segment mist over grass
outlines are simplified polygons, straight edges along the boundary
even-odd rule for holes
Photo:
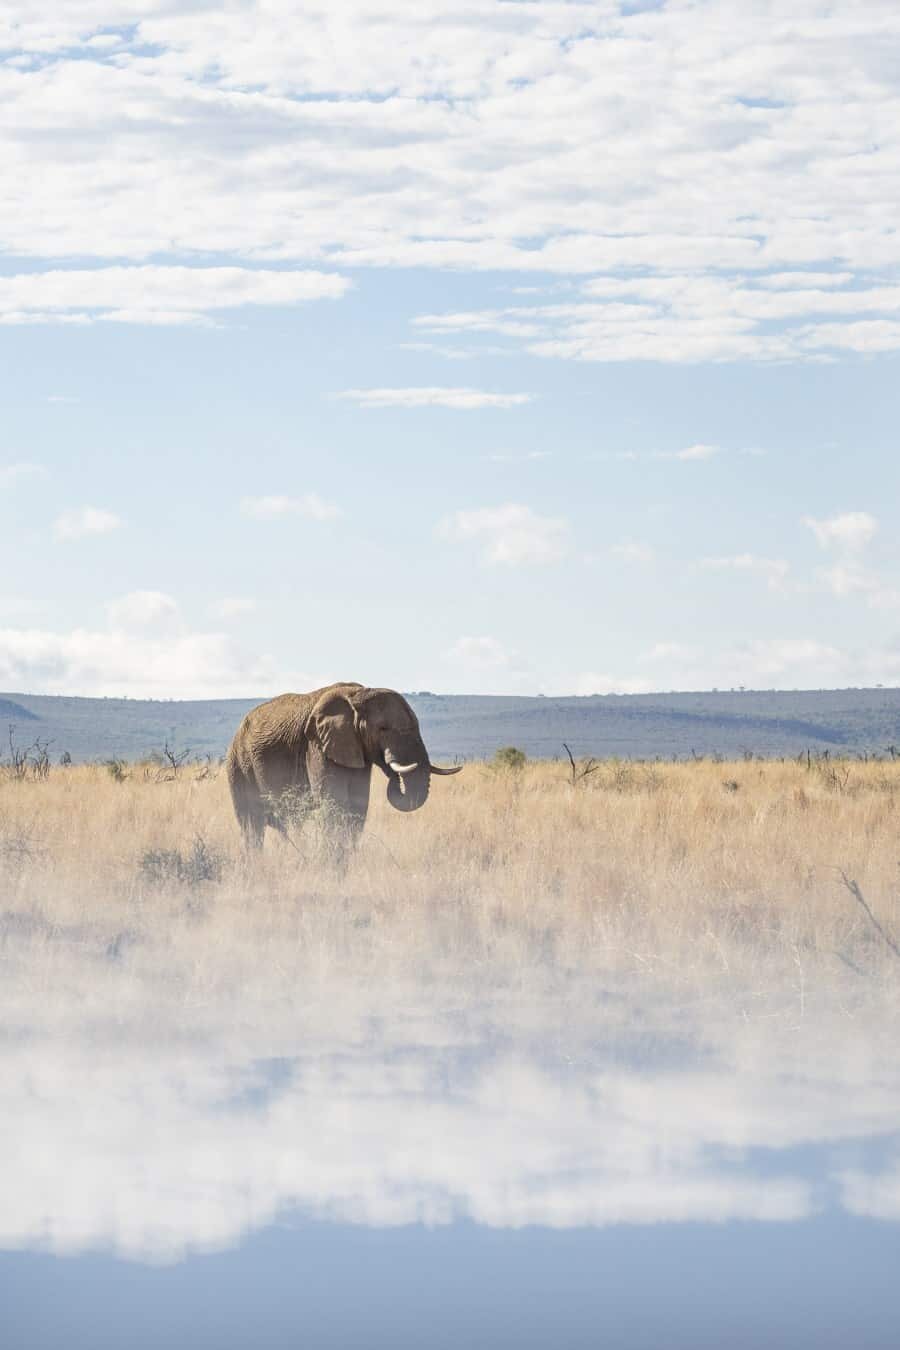
[[[376,776],[368,825],[358,850],[345,855],[334,822],[314,809],[282,839],[269,830],[263,853],[248,858],[242,853],[223,774],[216,766],[142,764],[53,768],[41,780],[0,778],[0,861],[4,922],[38,934],[75,930],[113,943],[125,933],[138,961],[158,964],[160,979],[195,960],[214,977],[239,978],[237,967],[262,940],[379,966],[470,959],[511,967],[539,962],[564,968],[665,970],[687,982],[723,970],[741,983],[804,976],[823,980],[859,965],[874,974],[897,959],[841,882],[841,870],[855,880],[889,933],[900,920],[897,835],[900,763],[827,760],[809,762],[599,763],[589,776],[574,778],[568,765],[529,762],[519,767],[470,763],[463,774],[436,784],[426,808],[407,817],[391,810]]]
[[[744,1220],[790,1223],[817,1213],[827,1197],[856,1214],[900,1217],[900,1162],[893,1133],[900,1115],[900,962],[835,870],[855,879],[888,938],[898,933],[898,764],[849,762],[637,764],[602,761],[586,776],[558,763],[476,764],[436,784],[424,809],[403,817],[387,805],[379,778],[360,848],[347,855],[329,812],[301,812],[286,841],[270,832],[261,855],[242,855],[223,773],[215,766],[116,763],[51,769],[45,778],[0,778],[0,1116],[2,1120],[0,1245],[67,1253],[101,1248],[140,1261],[169,1261],[226,1246],[288,1212],[358,1224],[444,1224],[462,1218],[497,1227]],[[760,1149],[780,1163],[759,1177],[752,1162]]]

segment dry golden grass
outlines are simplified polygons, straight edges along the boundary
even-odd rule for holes
[[[900,1179],[877,1163],[851,1176],[840,1153],[821,1188],[800,1175],[737,1176],[734,1161],[744,1151],[862,1140],[894,1131],[899,1099],[900,962],[841,882],[838,867],[857,880],[888,936],[898,934],[898,765],[705,764],[605,765],[580,788],[570,787],[566,765],[545,763],[502,774],[478,763],[434,786],[427,806],[408,818],[390,810],[379,779],[361,847],[341,863],[317,820],[288,843],[270,834],[261,857],[243,858],[224,780],[186,767],[174,783],[138,766],[119,784],[101,767],[53,770],[45,782],[0,782],[0,1116],[8,1125],[0,1243],[73,1251],[99,1245],[154,1260],[229,1243],[292,1207],[353,1222],[447,1222],[459,1214],[496,1225],[806,1216],[837,1186],[852,1211],[894,1216]]]
[[[7,928],[78,932],[115,945],[152,934],[178,957],[208,964],[212,951],[235,956],[266,939],[330,962],[348,955],[378,971],[423,959],[514,967],[539,962],[563,969],[629,968],[687,981],[717,972],[744,985],[786,975],[806,981],[844,972],[900,974],[898,960],[841,882],[840,869],[856,880],[889,935],[900,932],[900,763],[704,762],[671,764],[609,763],[576,788],[562,763],[532,763],[516,773],[473,763],[457,778],[434,782],[427,807],[408,817],[391,810],[376,776],[369,820],[361,846],[345,863],[336,862],[328,834],[315,820],[296,832],[290,844],[269,831],[262,856],[243,857],[223,775],[186,766],[174,781],[160,781],[157,769],[131,765],[122,783],[99,765],[53,770],[45,781],[0,781],[0,883]]]

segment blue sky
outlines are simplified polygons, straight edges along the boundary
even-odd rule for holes
[[[896,542],[900,231],[900,18],[888,2],[746,4],[677,0],[661,5],[510,3],[361,4],[88,3],[78,7],[7,4],[0,19],[0,79],[7,116],[0,128],[0,356],[5,404],[0,444],[0,689],[166,696],[260,695],[340,678],[443,691],[581,693],[679,688],[835,686],[900,682],[900,548]]]

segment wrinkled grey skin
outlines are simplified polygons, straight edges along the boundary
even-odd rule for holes
[[[371,689],[355,683],[340,683],[305,694],[284,694],[258,706],[246,714],[233,739],[226,758],[226,771],[236,815],[247,845],[261,846],[266,826],[284,830],[272,807],[285,790],[310,794],[317,801],[327,800],[339,809],[351,838],[359,836],[368,810],[371,769],[377,766],[388,780],[387,797],[396,810],[413,811],[422,806],[428,797],[431,775],[458,772],[431,766],[414,711],[399,693],[386,689]],[[390,768],[391,762],[408,770],[401,774]]]

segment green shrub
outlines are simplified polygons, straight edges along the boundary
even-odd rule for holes
[[[130,776],[126,769],[126,762],[118,758],[111,758],[104,761],[103,762],[105,768],[115,782],[122,783],[127,780]]]
[[[518,771],[522,769],[527,761],[527,757],[524,751],[514,746],[504,746],[495,752],[492,763],[494,768],[505,771]]]

